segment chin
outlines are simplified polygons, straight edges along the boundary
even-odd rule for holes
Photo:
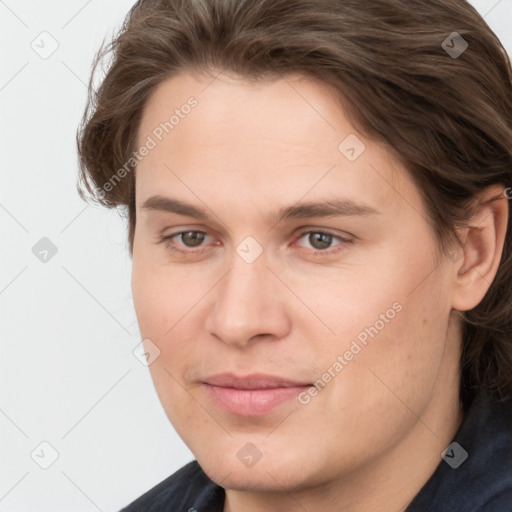
[[[238,464],[223,464],[219,465],[218,462],[212,461],[205,462],[198,459],[201,466],[209,478],[226,489],[241,491],[250,491],[259,493],[272,492],[282,492],[284,487],[288,492],[295,492],[307,487],[305,481],[296,477],[298,477],[290,468],[286,467],[271,469],[263,465],[259,467],[246,468],[242,467]]]
[[[248,459],[244,465],[244,454],[250,454],[254,448],[250,446],[250,442],[245,435],[243,441],[230,439],[232,444],[230,449],[221,449],[207,452],[206,454],[194,453],[197,460],[209,478],[224,488],[241,491],[270,492],[282,492],[283,487],[292,492],[303,489],[321,481],[320,475],[315,473],[311,457],[300,457],[304,460],[298,460],[296,451],[293,446],[283,445],[282,450],[278,450],[274,447],[261,449],[261,458],[255,462]],[[233,444],[237,446],[233,450]],[[252,454],[256,457],[256,451]],[[255,445],[259,441],[254,441]]]

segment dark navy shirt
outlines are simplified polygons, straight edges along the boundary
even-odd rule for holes
[[[444,453],[440,463],[432,475],[407,508],[405,512],[512,512],[512,406],[494,402],[481,394],[472,403],[452,443]],[[225,493],[224,489],[210,480],[196,461],[192,461],[124,508],[120,512],[223,512]]]

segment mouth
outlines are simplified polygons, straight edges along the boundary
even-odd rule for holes
[[[312,384],[264,374],[253,374],[241,377],[233,374],[218,374],[205,379],[203,383],[210,399],[216,406],[233,415],[249,417],[260,416],[268,414],[286,402],[296,398],[298,394],[309,388]]]

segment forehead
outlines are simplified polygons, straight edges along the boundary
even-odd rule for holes
[[[357,131],[347,117],[334,91],[326,85],[305,76],[291,75],[269,81],[251,82],[240,77],[182,74],[161,83],[149,99],[144,109],[138,133],[137,147],[142,146],[151,137],[156,145],[137,166],[137,202],[139,206],[149,195],[179,188],[191,198],[190,191],[184,189],[185,180],[196,192],[211,198],[216,194],[224,198],[245,196],[248,202],[296,201],[306,194],[310,200],[335,191],[351,196],[358,196],[387,210],[401,208],[421,200],[402,166],[385,145],[369,139]]]

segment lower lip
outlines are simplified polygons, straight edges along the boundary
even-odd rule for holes
[[[303,391],[311,386],[301,386],[248,390],[222,387],[206,384],[206,388],[210,396],[217,405],[229,413],[245,417],[260,416],[269,413],[282,404],[295,398]]]

